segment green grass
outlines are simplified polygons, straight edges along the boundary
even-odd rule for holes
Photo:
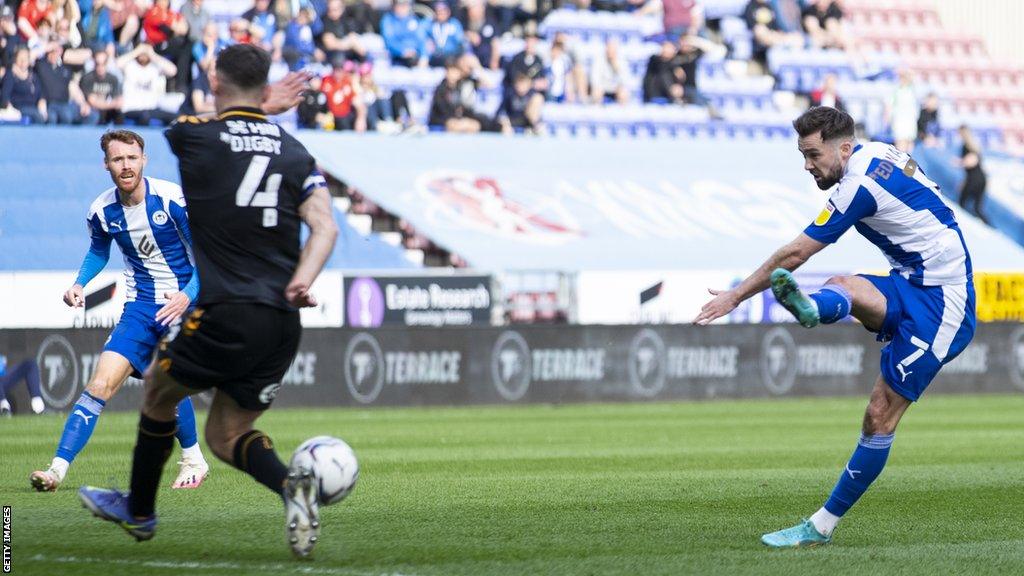
[[[282,508],[276,496],[218,461],[203,488],[185,493],[167,488],[175,469],[172,457],[158,500],[161,523],[155,540],[138,544],[114,525],[94,519],[79,505],[74,490],[83,483],[127,485],[136,415],[106,414],[91,442],[56,495],[30,492],[28,472],[48,461],[64,421],[57,417],[20,417],[0,422],[0,503],[13,506],[14,574],[175,574],[465,575],[514,574],[590,575],[597,574],[1022,574],[1024,569],[1024,395],[1012,396],[933,396],[911,409],[900,428],[886,472],[837,529],[833,545],[818,550],[772,551],[760,545],[759,534],[790,525],[817,509],[830,490],[855,443],[865,398],[848,399],[387,410],[271,410],[260,422],[284,455],[306,438],[320,433],[343,437],[353,445],[362,463],[360,484],[348,500],[323,512],[323,535],[312,562],[292,561],[283,539]]]

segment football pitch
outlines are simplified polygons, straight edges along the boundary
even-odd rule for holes
[[[361,481],[347,501],[324,510],[322,536],[312,561],[293,561],[283,539],[283,508],[277,496],[218,461],[206,483],[195,491],[171,491],[177,447],[165,473],[158,499],[160,522],[155,539],[139,544],[114,525],[94,519],[79,505],[75,492],[80,484],[127,486],[137,414],[104,414],[92,440],[57,494],[32,493],[28,473],[48,462],[64,421],[57,416],[21,417],[0,421],[1,503],[12,507],[13,574],[254,575],[288,574],[367,575],[840,574],[1023,574],[1024,558],[1024,395],[933,396],[913,407],[902,422],[885,473],[837,529],[833,544],[819,549],[771,551],[758,542],[761,533],[792,525],[821,505],[855,445],[865,398],[466,408],[271,410],[259,423],[274,439],[283,458],[305,438],[326,433],[347,439],[361,459]]]

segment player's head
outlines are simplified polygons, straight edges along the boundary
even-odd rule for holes
[[[112,130],[104,133],[100,142],[104,155],[104,163],[116,187],[123,193],[130,194],[135,191],[142,181],[143,173],[147,158],[144,153],[144,139],[138,134],[128,130]]]
[[[271,57],[263,48],[249,44],[237,44],[225,48],[216,58],[215,73],[210,78],[211,90],[215,97],[215,103],[219,111],[228,105],[259,107],[263,100],[264,93],[267,88],[268,74],[271,63]]]
[[[846,113],[831,107],[819,106],[809,109],[792,122],[798,134],[798,148],[805,158],[804,169],[810,172],[820,190],[827,190],[840,181],[844,173],[846,164],[853,152],[854,144],[855,125],[852,117]]]

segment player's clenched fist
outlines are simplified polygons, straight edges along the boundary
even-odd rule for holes
[[[63,299],[66,305],[70,307],[80,307],[84,306],[83,289],[82,285],[75,284],[64,293]]]

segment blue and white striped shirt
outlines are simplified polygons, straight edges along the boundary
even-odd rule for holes
[[[925,175],[910,156],[887,144],[873,142],[856,146],[848,162],[845,173],[819,216],[804,232],[809,236],[823,243],[833,243],[851,226],[881,250],[895,270],[914,284],[921,286],[964,284],[972,279],[972,263],[963,236],[952,211],[942,199],[937,185]]]
[[[121,250],[125,263],[126,301],[163,304],[167,301],[165,294],[184,290],[194,276],[194,261],[191,251],[191,238],[182,190],[177,184],[160,179],[144,178],[145,196],[141,203],[129,207],[120,203],[116,186],[99,195],[91,206],[88,217],[88,225],[92,241],[90,252],[100,257],[105,262],[109,257],[111,241],[115,241]],[[78,283],[84,285],[91,277],[83,271]]]

